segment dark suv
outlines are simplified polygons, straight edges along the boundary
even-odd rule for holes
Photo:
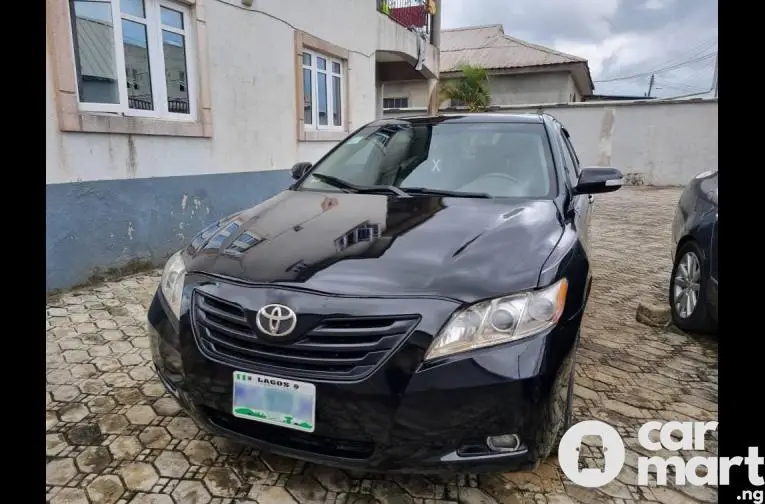
[[[581,168],[566,131],[552,116],[474,114],[374,121],[360,128],[313,165],[301,163],[293,167],[294,185],[267,201],[212,224],[169,260],[148,315],[154,364],[167,389],[196,421],[215,432],[282,454],[329,465],[373,471],[414,471],[419,472],[513,470],[532,468],[554,450],[571,417],[574,357],[591,281],[589,225],[593,194],[619,189],[622,174],[611,168]]]

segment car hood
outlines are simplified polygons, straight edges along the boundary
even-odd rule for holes
[[[252,208],[223,219],[196,236],[184,252],[188,271],[235,278],[248,283],[273,283],[341,295],[368,296],[393,295],[422,295],[446,297],[466,302],[537,287],[541,267],[561,237],[562,229],[554,201],[451,198],[424,196],[405,198],[374,194],[353,194],[287,190]]]

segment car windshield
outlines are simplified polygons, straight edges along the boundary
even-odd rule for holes
[[[466,123],[401,121],[383,125],[374,125],[363,128],[346,140],[315,166],[300,185],[299,189],[329,191],[369,189],[386,189],[399,195],[429,193],[472,197],[550,198],[555,192],[555,174],[549,141],[542,123]]]

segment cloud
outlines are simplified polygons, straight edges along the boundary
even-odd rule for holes
[[[656,79],[675,84],[662,88],[666,91],[660,95],[677,95],[680,89],[690,92],[708,88],[711,84],[714,60],[711,56],[716,48],[716,25],[711,31],[704,16],[692,16],[657,26],[651,30],[626,31],[588,42],[580,42],[557,38],[552,45],[557,49],[587,58],[595,81],[612,81],[595,84],[599,93],[605,89],[624,90],[631,93],[638,89],[645,91],[652,72],[657,72]],[[636,76],[630,79],[611,80],[630,76]]]
[[[621,0],[585,0],[573,1],[551,0],[445,0],[442,21],[445,28],[464,26],[490,24],[503,24],[506,33],[522,38],[533,38],[537,40],[550,40],[553,35],[576,39],[584,39],[601,38],[608,35],[610,31],[609,23],[619,6]]]
[[[594,80],[608,80],[619,77],[638,75],[634,78],[596,84],[596,92],[614,94],[643,94],[647,89],[651,71],[681,64],[670,71],[659,72],[655,80],[664,84],[653,88],[656,95],[669,96],[710,88],[715,59],[711,57],[687,64],[683,63],[716,51],[717,21],[717,0],[647,0],[640,2],[633,0],[512,0],[445,0],[443,6],[443,23],[445,28],[486,24],[502,24],[507,34],[568,53],[587,58]]]
[[[643,5],[643,9],[656,10],[663,9],[669,6],[674,3],[674,0],[647,0]]]

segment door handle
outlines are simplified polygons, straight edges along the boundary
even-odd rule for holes
[[[591,193],[589,196],[588,194],[588,203],[592,204],[594,201],[594,197]]]

